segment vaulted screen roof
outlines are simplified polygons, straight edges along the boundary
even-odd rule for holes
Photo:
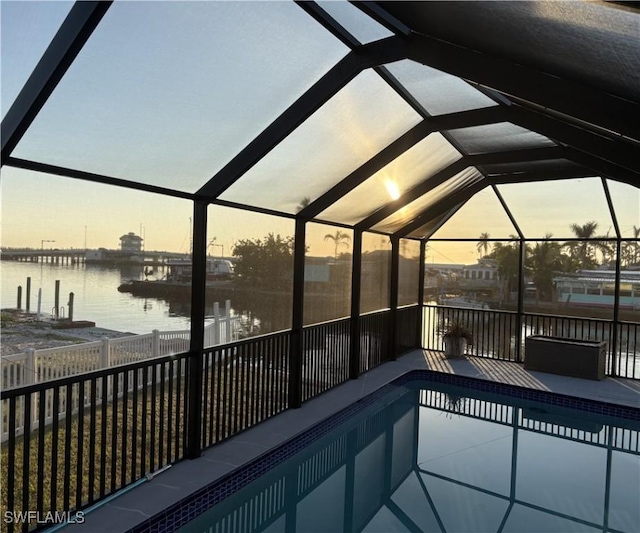
[[[2,125],[2,164],[16,167],[268,212],[416,238],[428,237],[475,193],[500,184],[595,176],[636,187],[640,186],[640,12],[634,3],[618,2],[187,2],[86,2],[61,5],[50,19],[50,30],[16,57],[42,58],[18,95],[18,87],[27,78],[13,57],[3,63],[3,78],[8,80]],[[3,49],[15,50],[20,44],[20,24],[28,31],[30,14],[16,2],[3,2],[3,25],[12,22],[11,32],[3,31]],[[55,26],[66,16],[54,38]]]

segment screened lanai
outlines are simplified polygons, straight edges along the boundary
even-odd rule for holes
[[[26,247],[40,249],[43,263],[48,241],[61,251],[114,249],[117,236],[140,226],[147,252],[176,253],[189,269],[188,290],[169,304],[168,313],[181,314],[189,331],[184,345],[161,339],[167,350],[151,361],[129,358],[126,367],[97,363],[80,376],[68,374],[2,392],[10,487],[2,493],[5,508],[62,510],[83,509],[165,465],[198,455],[206,448],[413,349],[443,350],[442,324],[462,320],[473,332],[467,356],[526,362],[525,338],[537,334],[606,341],[606,375],[640,380],[640,13],[634,2],[91,2],[8,2],[2,2],[2,197],[3,254]],[[237,325],[224,342],[208,335],[211,313],[229,299]],[[62,447],[49,451],[44,431],[86,444],[86,453],[65,457]],[[210,265],[215,260],[231,264],[234,278],[211,284]],[[157,326],[136,326],[137,319],[127,314],[123,331],[149,336]],[[146,310],[168,295],[153,292],[135,295]],[[143,290],[155,291],[165,279],[145,272]],[[33,466],[62,475],[60,486],[38,475]]]

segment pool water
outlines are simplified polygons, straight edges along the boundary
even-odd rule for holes
[[[363,408],[340,425],[185,525],[179,532],[361,532],[487,532],[522,533],[603,531],[637,533],[640,529],[640,422],[439,383],[408,383]]]

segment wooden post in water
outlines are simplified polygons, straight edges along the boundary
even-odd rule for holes
[[[73,321],[74,301],[74,292],[70,292],[69,294],[68,309],[68,317],[69,321]]]
[[[40,320],[41,310],[42,292],[42,288],[39,288],[38,290],[37,307],[37,314],[36,316],[37,320]]]
[[[54,312],[56,321],[59,317],[59,309],[60,287],[60,280],[55,280],[55,286],[54,307]]]
[[[31,283],[31,277],[27,277],[26,286],[26,312],[30,312],[30,303]]]
[[[18,286],[17,291],[17,310],[21,310],[22,292],[22,286]]]

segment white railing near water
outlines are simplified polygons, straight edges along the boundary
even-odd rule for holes
[[[40,350],[34,350],[2,357],[0,368],[0,384],[3,390],[39,383],[157,357],[187,352],[190,344],[190,330],[160,332],[155,330],[149,334],[116,338]],[[228,302],[226,315],[220,316],[216,304],[213,323],[205,325],[204,338],[205,348],[238,340],[241,327],[241,317],[231,316]],[[9,440],[8,410],[4,400],[0,409],[0,443]],[[46,427],[53,422],[53,390],[47,390],[46,394],[44,421]],[[119,375],[117,383],[111,378],[106,381],[108,398],[112,397],[114,384],[117,388],[119,398],[123,393],[123,375]],[[37,403],[32,401],[30,411],[30,423],[32,431],[38,429],[40,416]],[[73,414],[78,414],[81,403],[86,407],[90,399],[86,393],[82,403],[74,387],[71,410]],[[61,420],[66,414],[66,397],[61,396],[57,415]],[[23,418],[21,414],[16,421],[15,436],[22,435],[24,431]],[[24,398],[19,398],[16,407],[18,414],[24,409]],[[143,387],[142,372],[138,370],[139,378],[139,389]],[[97,385],[97,397],[102,398],[101,384]],[[128,392],[133,391],[133,379],[129,379]],[[157,372],[157,382],[162,379],[162,374]],[[152,378],[150,373],[148,378],[149,384]]]
[[[117,338],[106,338],[96,341],[38,350],[30,349],[24,352],[2,357],[0,363],[0,389],[6,390],[124,364],[188,351],[190,342],[190,330],[164,331],[155,330],[151,333]],[[221,316],[216,311],[213,323],[205,325],[204,338],[205,348],[238,340],[240,328],[240,316],[230,316],[228,308],[227,313]]]

